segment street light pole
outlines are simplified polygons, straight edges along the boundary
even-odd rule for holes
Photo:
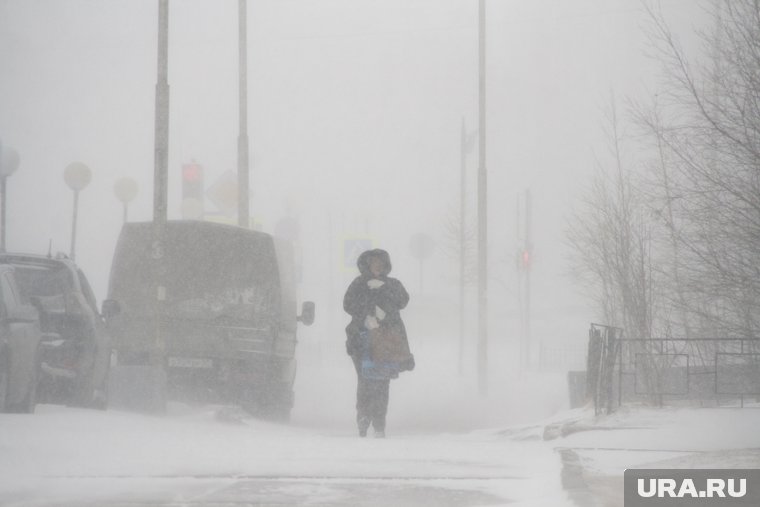
[[[466,255],[467,250],[466,245],[467,238],[466,233],[466,169],[467,135],[466,126],[464,116],[461,123],[460,142],[460,208],[459,241],[459,333],[458,356],[458,372],[461,376],[463,372],[464,338],[464,314]]]
[[[7,177],[3,175],[0,181],[0,191],[2,202],[0,210],[1,215],[0,220],[0,252],[6,252],[6,202],[7,196],[6,183]]]
[[[0,252],[6,252],[6,232],[7,210],[7,178],[17,170],[20,161],[18,153],[14,149],[5,147],[4,150],[0,145],[0,199],[2,199],[2,203],[0,206]]]
[[[131,178],[121,178],[114,184],[114,192],[117,198],[123,204],[123,223],[127,223],[128,219],[128,208],[129,202],[133,200],[136,196],[138,191],[138,185],[136,181]]]
[[[239,126],[238,149],[238,226],[249,228],[250,219],[249,190],[249,145],[247,127],[247,21],[246,0],[239,0]]]
[[[6,218],[6,199],[7,195],[6,190],[6,177],[3,173],[0,183],[0,199],[2,199],[2,203],[0,209],[0,252],[5,252],[6,250],[5,236]],[[3,155],[3,147],[1,139],[0,141],[0,165],[2,165]]]
[[[75,162],[68,165],[64,171],[64,180],[69,187],[74,193],[71,241],[70,258],[75,261],[76,249],[76,238],[78,214],[78,208],[79,192],[85,188],[90,183],[91,177],[91,171],[89,167],[80,162]]]
[[[167,219],[168,181],[169,108],[168,61],[168,0],[159,0],[158,39],[158,57],[156,90],[155,121],[154,166],[154,206],[153,215],[156,240],[160,238],[163,225]]]
[[[170,92],[168,81],[168,32],[169,10],[168,0],[158,0],[158,27],[157,74],[155,106],[154,175],[154,197],[152,235],[150,251],[152,277],[155,285],[154,324],[155,328],[154,345],[151,349],[149,358],[150,366],[147,374],[151,380],[152,387],[149,405],[160,412],[165,409],[166,373],[164,369],[165,342],[162,330],[162,321],[164,317],[166,293],[165,280],[165,231],[167,219],[168,183],[169,108]]]
[[[478,387],[481,395],[487,394],[488,388],[488,318],[487,295],[488,290],[487,279],[487,182],[486,159],[486,49],[485,0],[479,0],[479,157],[478,180],[478,324],[479,328],[478,351]]]
[[[74,190],[73,195],[74,198],[73,203],[73,208],[72,229],[71,236],[70,259],[75,260],[76,231],[77,229],[78,212],[79,190]]]

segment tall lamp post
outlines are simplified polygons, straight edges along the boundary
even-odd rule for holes
[[[487,203],[486,130],[486,0],[479,0],[478,30],[479,34],[479,160],[477,184],[478,188],[478,204],[477,208],[478,224],[478,247],[478,347],[477,356],[479,393],[486,396],[488,389],[488,290],[487,239],[488,227],[487,212],[488,208]]]
[[[85,188],[91,182],[91,171],[88,166],[80,162],[73,162],[66,167],[64,171],[64,179],[69,188],[74,192],[74,196],[71,243],[70,259],[75,260],[76,235],[78,211],[78,202],[79,192]]]
[[[123,204],[123,223],[128,222],[128,205],[136,196],[138,192],[138,184],[134,179],[125,177],[117,180],[114,186],[114,192],[117,198]]]
[[[250,178],[249,157],[249,144],[247,124],[247,21],[246,0],[239,0],[239,106],[238,166],[238,225],[249,229],[250,221],[249,182]]]
[[[20,158],[16,150],[7,147],[0,151],[0,197],[2,200],[0,207],[0,252],[6,252],[6,230],[7,204],[7,178],[17,170],[20,162]]]

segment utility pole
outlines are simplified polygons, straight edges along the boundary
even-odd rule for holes
[[[164,307],[166,298],[165,275],[165,228],[167,220],[168,180],[169,112],[170,92],[168,82],[168,0],[159,0],[156,97],[155,112],[154,181],[154,201],[152,235],[150,254],[155,285],[155,329],[154,344],[150,355],[149,378],[152,392],[148,402],[151,407],[161,412],[165,410],[166,396],[166,373],[164,369],[165,342],[162,331],[162,321],[164,317]]]
[[[526,359],[525,366],[530,366],[531,356],[531,347],[532,343],[531,334],[531,286],[530,277],[532,257],[532,201],[530,189],[526,189],[525,196],[525,206],[526,210],[525,227],[525,233],[523,257],[523,264],[525,272],[525,306],[524,310],[525,334],[525,349]]]
[[[460,220],[459,241],[460,245],[459,260],[459,323],[458,372],[461,376],[463,372],[464,338],[464,319],[466,252],[466,166],[467,144],[467,135],[465,119],[463,116],[461,124],[460,145]]]
[[[486,159],[486,40],[485,13],[485,0],[479,0],[479,157],[478,180],[478,330],[478,381],[479,393],[483,395],[487,394],[488,388],[488,321],[487,294],[488,290],[487,277],[487,182]]]
[[[158,55],[155,116],[154,173],[154,207],[153,211],[154,229],[158,240],[167,218],[168,180],[169,111],[168,58],[168,0],[159,0],[158,41]]]
[[[239,126],[238,149],[238,226],[249,228],[250,216],[249,191],[249,146],[247,125],[247,21],[246,0],[239,0]]]

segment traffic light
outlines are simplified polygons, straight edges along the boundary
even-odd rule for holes
[[[530,251],[526,249],[522,251],[522,265],[524,269],[528,269],[530,268],[531,258]]]
[[[204,210],[204,188],[203,167],[195,162],[182,165],[182,214],[184,219],[198,219],[202,218]]]
[[[188,199],[193,199],[202,200],[203,196],[203,167],[194,162],[182,165],[182,196],[183,200]]]
[[[518,270],[527,271],[531,269],[532,259],[532,252],[531,248],[522,247],[517,250],[515,259],[516,263],[516,267]]]

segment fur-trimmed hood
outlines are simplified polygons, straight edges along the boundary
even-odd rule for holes
[[[360,255],[357,260],[357,266],[361,274],[365,276],[372,276],[372,275],[369,269],[369,257],[378,257],[383,261],[384,267],[381,276],[388,276],[392,268],[390,257],[387,251],[380,249],[374,249],[372,250],[367,250]]]

